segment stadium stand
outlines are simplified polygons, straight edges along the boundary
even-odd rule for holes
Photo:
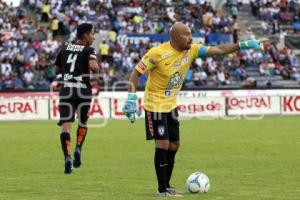
[[[62,42],[66,40],[70,41],[75,39],[75,33],[76,25],[82,22],[89,22],[94,24],[97,35],[95,47],[99,54],[99,58],[102,68],[102,75],[101,86],[111,87],[116,81],[127,80],[129,72],[133,68],[144,53],[152,46],[166,40],[169,28],[176,21],[183,21],[190,26],[194,35],[199,37],[201,41],[211,45],[232,41],[236,42],[240,39],[258,38],[266,35],[271,37],[280,38],[282,30],[286,30],[285,24],[297,31],[299,27],[299,2],[291,0],[286,6],[280,1],[279,7],[273,7],[267,0],[258,12],[255,8],[257,1],[251,1],[251,6],[245,5],[240,1],[227,1],[225,9],[215,9],[216,5],[223,1],[217,1],[213,5],[207,1],[146,1],[107,1],[85,0],[59,1],[25,0],[21,6],[13,8],[0,1],[0,38],[0,63],[1,67],[0,76],[0,90],[48,90],[55,76],[53,61]],[[276,87],[299,86],[299,62],[295,55],[296,50],[292,50],[274,43],[265,47],[265,52],[244,51],[224,57],[218,57],[203,59],[197,59],[193,64],[187,74],[184,87],[189,89],[206,88],[242,87],[249,78],[255,80],[258,86]],[[143,75],[140,82],[143,87],[147,78]],[[270,18],[270,13],[274,14],[273,10],[279,10],[277,14]],[[265,32],[261,32],[263,22],[265,22]],[[289,12],[289,18],[284,13]],[[259,29],[254,26],[259,24]],[[269,27],[281,27],[278,29]],[[251,19],[251,26],[248,24]],[[269,30],[276,30],[270,33]]]
[[[298,19],[300,12],[300,2],[294,0],[284,1],[278,0],[274,1],[266,0],[261,1],[255,0],[245,1],[248,4],[239,6],[240,14],[238,21],[240,26],[247,27],[247,31],[255,34],[256,38],[269,38],[276,41],[277,45],[269,49],[269,55],[273,59],[267,59],[266,61],[260,62],[258,69],[252,69],[252,74],[257,80],[269,82],[276,86],[296,86],[299,82],[299,65],[300,43],[296,45],[290,45],[289,40],[292,36],[296,40],[300,41],[300,37],[294,32],[292,24]],[[289,13],[289,15],[294,17],[288,20],[280,19],[285,15],[282,13]],[[244,39],[251,36],[244,34],[247,36],[242,39]],[[284,10],[279,7],[285,6]],[[267,69],[267,73],[265,73],[265,69]],[[262,85],[265,82],[261,82]]]

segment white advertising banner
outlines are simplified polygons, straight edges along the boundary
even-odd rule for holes
[[[179,98],[178,100],[178,104],[177,108],[179,113],[179,116],[184,118],[197,117],[213,117],[224,116],[225,114],[225,98],[221,97],[218,97],[214,98]],[[125,117],[122,113],[122,107],[124,106],[126,99],[122,98],[114,98],[111,100],[111,104],[112,118],[119,119],[125,119]],[[138,105],[142,113],[141,117],[144,117],[144,110],[142,109],[142,105],[143,99],[139,97],[138,104]]]
[[[89,118],[92,119],[99,119],[110,118],[110,114],[109,99],[103,99],[93,98],[89,114]],[[54,98],[50,99],[50,119],[54,119],[58,120],[59,118],[59,99],[57,98]]]
[[[48,119],[48,100],[23,99],[1,99],[0,102],[0,120],[34,120],[32,119],[41,120],[45,119],[44,120]]]
[[[181,91],[178,96],[180,98],[184,98],[193,97],[197,98],[216,97],[226,97],[253,96],[280,96],[295,95],[299,95],[300,97],[300,89],[279,89],[275,90],[269,89],[254,89],[250,90],[211,90],[203,91],[205,90],[193,91]],[[104,98],[127,98],[127,96],[128,92],[124,91],[120,92],[115,92],[102,91],[99,93],[99,97]],[[137,92],[138,97],[142,97],[144,96],[144,92]]]
[[[178,98],[178,104],[177,108],[179,112],[180,117],[184,118],[199,117],[216,117],[228,115],[254,115],[281,114],[285,115],[300,114],[300,90],[294,90],[236,90],[214,91],[185,91],[181,92]],[[0,93],[0,121],[9,120],[36,120],[59,119],[59,100],[57,96],[45,92],[43,93]],[[106,92],[93,99],[89,114],[91,119],[126,119],[122,112],[127,96],[127,92]],[[143,100],[143,93],[139,92],[138,106],[142,112],[142,117],[144,117],[144,111],[142,106]]]
[[[281,109],[282,107],[281,113],[284,115],[291,115],[300,114],[300,96],[284,96],[283,95],[281,103],[282,101]]]
[[[208,98],[179,98],[178,100],[178,104],[177,108],[179,113],[179,116],[184,118],[187,117],[215,117],[224,116],[225,114],[225,107],[226,109],[225,102],[225,98],[223,97],[218,97],[212,98],[206,97]]]
[[[280,97],[278,96],[248,96],[244,97],[228,97],[227,100],[227,107],[228,115],[251,115],[272,114],[280,114]]]

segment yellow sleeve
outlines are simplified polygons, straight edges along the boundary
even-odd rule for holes
[[[199,57],[205,57],[207,56],[207,52],[209,48],[209,47],[202,44],[192,44],[191,50],[192,58],[195,59]]]
[[[154,48],[151,48],[143,57],[140,61],[134,68],[142,74],[143,74],[147,71],[152,69],[156,67],[157,59],[157,54],[155,52]]]

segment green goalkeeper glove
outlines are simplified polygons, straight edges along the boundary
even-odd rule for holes
[[[258,50],[263,50],[263,49],[259,40],[245,40],[247,41],[240,42],[239,45],[240,49],[243,50],[253,48],[251,49]]]
[[[136,102],[138,98],[136,94],[134,93],[128,93],[128,97],[126,102],[123,108],[123,112],[125,116],[129,119],[131,123],[134,123],[135,121],[135,115],[139,116],[141,115],[141,111],[139,110],[137,106],[137,102]]]

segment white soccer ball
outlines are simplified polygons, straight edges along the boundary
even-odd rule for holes
[[[204,173],[200,172],[196,172],[192,174],[187,178],[186,185],[189,192],[194,193],[207,193],[210,187],[210,183],[209,179]]]

